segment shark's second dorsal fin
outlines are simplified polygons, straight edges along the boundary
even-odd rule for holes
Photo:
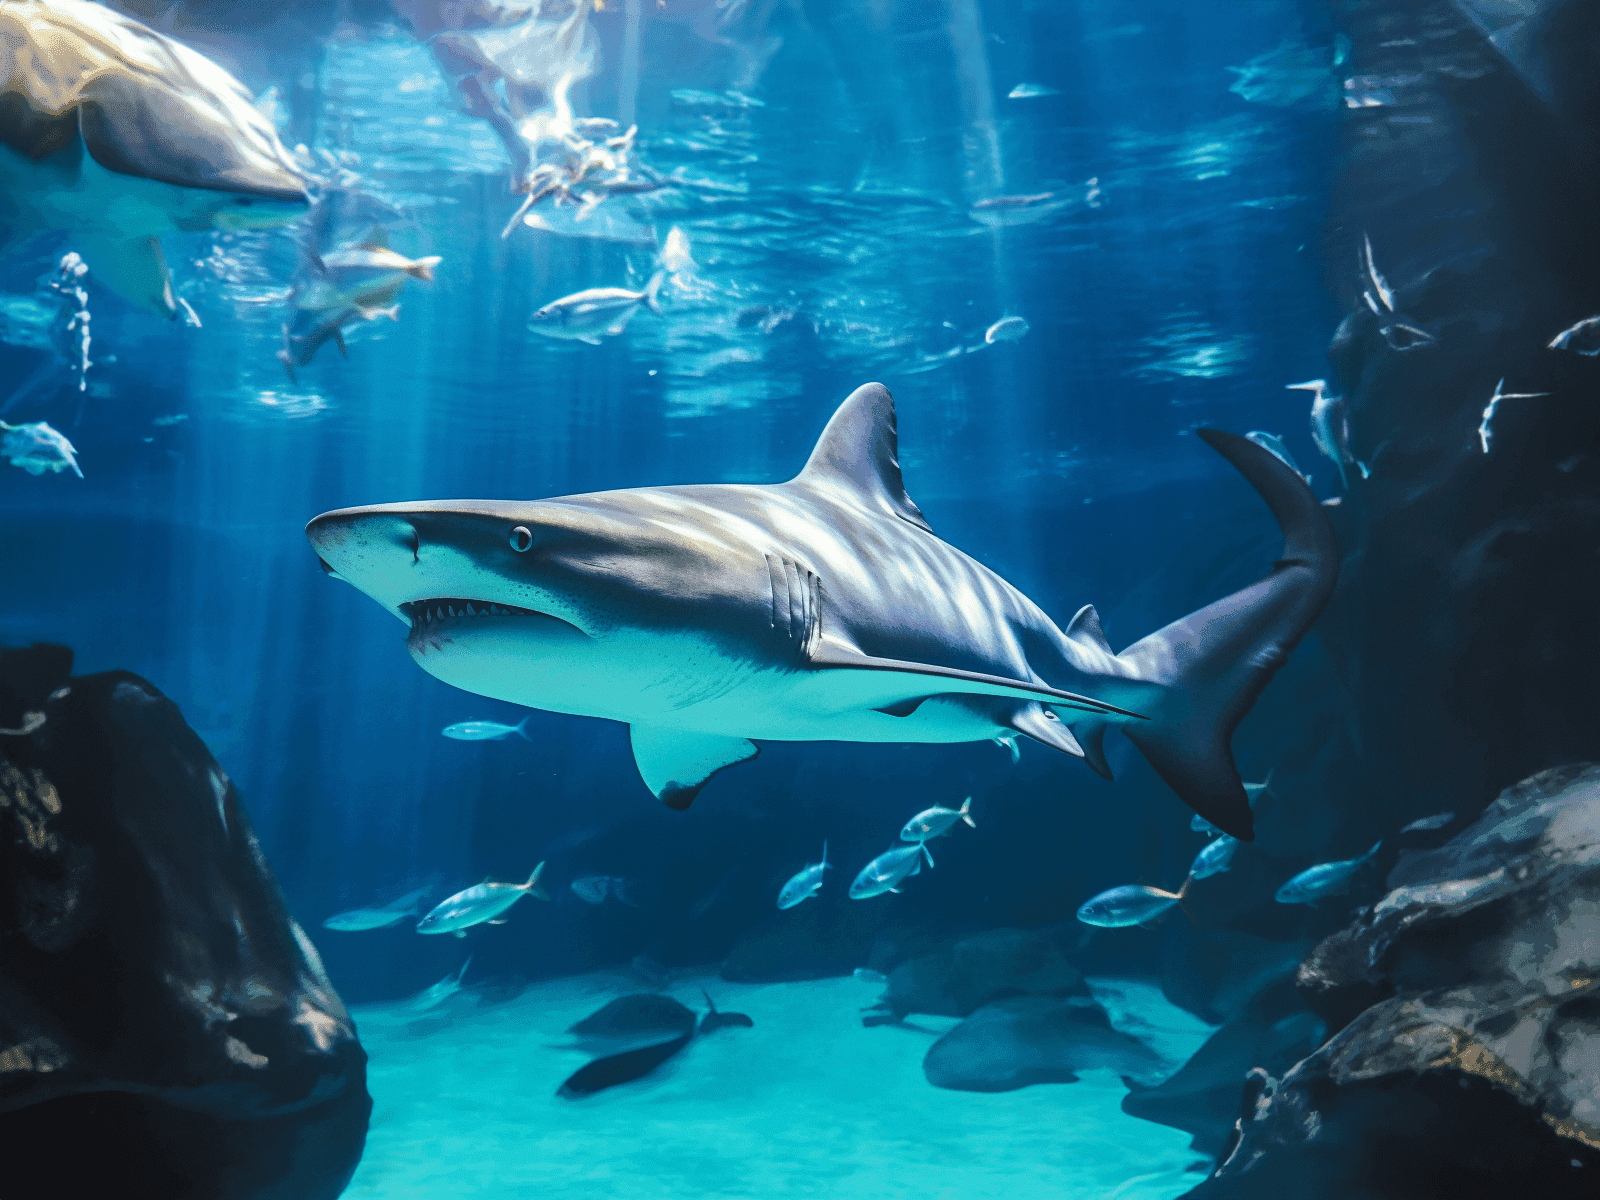
[[[1113,653],[1104,633],[1095,607],[1091,604],[1082,607],[1075,615],[1065,631],[1065,636],[1087,647],[1102,650],[1108,654]]]
[[[891,394],[882,384],[870,383],[857,388],[838,409],[825,428],[805,466],[793,482],[821,492],[844,492],[871,509],[903,520],[931,533],[925,517],[906,493],[897,456],[896,414]]]

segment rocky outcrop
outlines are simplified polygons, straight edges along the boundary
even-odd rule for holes
[[[1547,770],[1508,790],[1472,825],[1440,848],[1406,855],[1389,876],[1391,891],[1356,922],[1320,945],[1301,967],[1300,984],[1310,1004],[1334,1022],[1350,1018],[1327,1043],[1277,1079],[1260,1072],[1247,1092],[1237,1133],[1216,1175],[1189,1195],[1214,1200],[1262,1196],[1410,1198],[1445,1195],[1535,1194],[1548,1198],[1594,1196],[1600,1182],[1600,766],[1580,765]]]
[[[1109,1069],[1133,1081],[1148,1081],[1159,1075],[1164,1064],[1157,1054],[1134,1037],[1113,1028],[1104,1010],[1091,999],[1025,995],[987,1004],[938,1039],[924,1056],[924,1071],[929,1083],[941,1088],[982,1092],[1001,1092],[1041,1083],[1077,1081],[1082,1070]]]
[[[333,1200],[349,1182],[363,1147],[371,1103],[365,1086],[366,1056],[309,939],[290,917],[234,787],[170,702],[145,681],[121,671],[69,679],[71,654],[58,646],[0,651],[0,1143],[8,1147],[7,1179],[33,1178],[41,1196],[137,1195],[189,1200]]]

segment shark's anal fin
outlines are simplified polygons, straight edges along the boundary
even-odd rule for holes
[[[79,238],[74,244],[97,281],[126,300],[169,319],[177,319],[179,309],[172,290],[170,276],[160,242],[156,237],[127,239],[91,236]]]
[[[667,806],[679,811],[687,809],[710,777],[722,768],[756,757],[760,748],[745,738],[714,735],[657,726],[635,724],[630,727],[631,742],[638,770],[646,785]]]

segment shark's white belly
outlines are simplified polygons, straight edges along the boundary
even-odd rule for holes
[[[777,669],[734,658],[712,643],[693,636],[643,636],[624,633],[596,640],[553,620],[537,638],[529,638],[524,617],[501,621],[473,619],[470,630],[446,631],[437,641],[411,653],[430,674],[465,690],[528,707],[690,732],[776,741],[955,742],[985,740],[1007,731],[977,708],[956,698],[928,700],[907,716],[893,716],[877,709],[935,689],[883,673],[813,668]]]

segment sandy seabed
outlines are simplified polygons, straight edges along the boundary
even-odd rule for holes
[[[371,1059],[369,1085],[375,1104],[365,1156],[346,1195],[354,1200],[541,1197],[550,1200],[781,1200],[785,1198],[963,1200],[1168,1200],[1202,1181],[1187,1134],[1122,1114],[1123,1084],[1108,1071],[1088,1071],[1077,1084],[1039,1085],[996,1095],[941,1090],[926,1083],[920,1063],[929,1044],[955,1021],[913,1017],[909,1026],[862,1027],[859,1014],[882,990],[852,978],[777,984],[732,984],[710,976],[676,978],[666,992],[701,1012],[703,986],[721,1008],[750,1014],[755,1027],[721,1030],[696,1041],[654,1075],[577,1102],[556,1098],[556,1087],[589,1056],[563,1046],[566,1028],[617,995],[641,989],[626,976],[598,974],[535,984],[509,1003],[481,1006],[469,989],[421,1016],[400,1004],[361,1007],[354,1014]],[[1143,1040],[1177,1068],[1212,1030],[1140,981],[1091,980],[1116,1025]]]

